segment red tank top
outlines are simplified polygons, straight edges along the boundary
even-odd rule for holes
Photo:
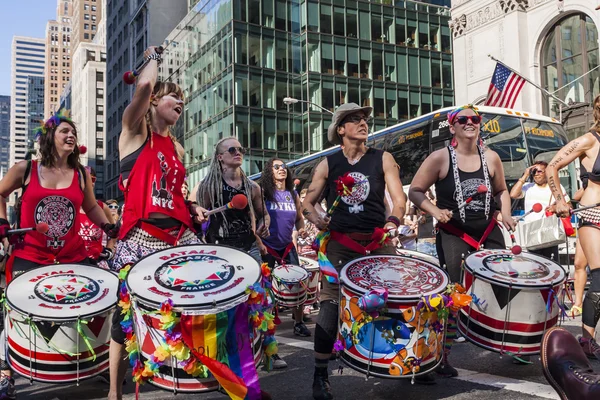
[[[147,140],[129,175],[126,187],[120,179],[120,187],[124,194],[125,199],[122,218],[122,226],[120,230],[119,239],[124,239],[128,232],[142,219],[149,218],[150,213],[160,213],[173,218],[183,223],[187,227],[192,228],[192,223],[190,214],[185,204],[181,189],[186,171],[184,166],[177,156],[175,148],[171,138],[152,133],[153,146],[150,145],[151,141]]]
[[[25,228],[33,227],[42,222],[48,223],[49,229],[46,234],[30,231],[25,234],[23,241],[15,245],[14,256],[41,264],[66,263],[79,262],[87,257],[81,251],[84,245],[82,238],[78,234],[80,223],[79,210],[82,205],[84,194],[80,187],[78,171],[74,171],[73,178],[70,186],[63,189],[48,189],[41,186],[38,174],[38,161],[32,161],[30,179],[28,186],[23,195],[20,214],[20,227]]]
[[[79,218],[80,216],[80,224],[79,235],[83,240],[87,251],[88,257],[97,260],[101,253],[104,247],[103,244],[103,235],[104,233],[101,228],[94,224],[84,212],[80,211]],[[103,208],[103,204],[101,201],[97,201],[100,208]]]

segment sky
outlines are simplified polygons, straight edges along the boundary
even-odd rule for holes
[[[0,4],[2,8],[2,22],[0,26],[0,95],[10,95],[11,49],[12,39],[15,35],[41,38],[45,38],[45,34],[46,24],[48,20],[55,19],[56,15],[56,0],[0,0]]]

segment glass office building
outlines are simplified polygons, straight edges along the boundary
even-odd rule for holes
[[[177,82],[185,90],[186,100],[184,114],[174,131],[186,148],[186,161],[192,186],[202,178],[219,139],[231,135],[237,136],[243,146],[249,148],[244,169],[248,174],[260,172],[264,160],[276,156],[288,161],[327,148],[326,130],[331,120],[329,112],[341,104],[351,102],[374,107],[373,131],[384,128],[453,103],[452,54],[448,0],[421,2],[384,0],[380,3],[351,0],[298,1],[294,0],[200,0],[167,39],[169,44],[161,68],[161,78]],[[287,97],[298,99],[298,103],[288,106],[282,101]]]

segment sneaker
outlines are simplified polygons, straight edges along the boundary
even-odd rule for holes
[[[446,361],[444,362],[443,362],[436,368],[436,372],[440,375],[444,377],[457,377],[459,372]]]
[[[316,400],[333,400],[333,395],[331,391],[331,386],[328,377],[327,370],[324,374],[315,372],[314,377],[312,389],[313,389],[313,398]]]
[[[3,374],[0,377],[0,400],[9,400],[16,399],[16,391],[14,382],[13,378]]]
[[[272,367],[274,370],[283,369],[287,368],[287,364],[283,359],[282,360],[278,354],[276,354],[272,356]]]
[[[296,323],[294,327],[294,335],[304,337],[310,337],[311,333],[304,323]]]
[[[588,358],[594,358],[598,360],[600,360],[600,345],[594,340],[596,339],[588,339],[581,337],[579,339],[580,346],[581,345],[584,352]]]
[[[464,343],[466,341],[465,337],[461,336],[459,336],[453,340],[456,343]]]

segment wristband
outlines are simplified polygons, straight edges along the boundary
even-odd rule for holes
[[[156,60],[159,66],[162,62],[162,56],[158,53],[154,53],[152,54],[145,59],[148,60]]]
[[[387,218],[386,223],[388,222],[392,223],[397,227],[399,227],[401,224],[399,218],[396,217],[392,215]]]

